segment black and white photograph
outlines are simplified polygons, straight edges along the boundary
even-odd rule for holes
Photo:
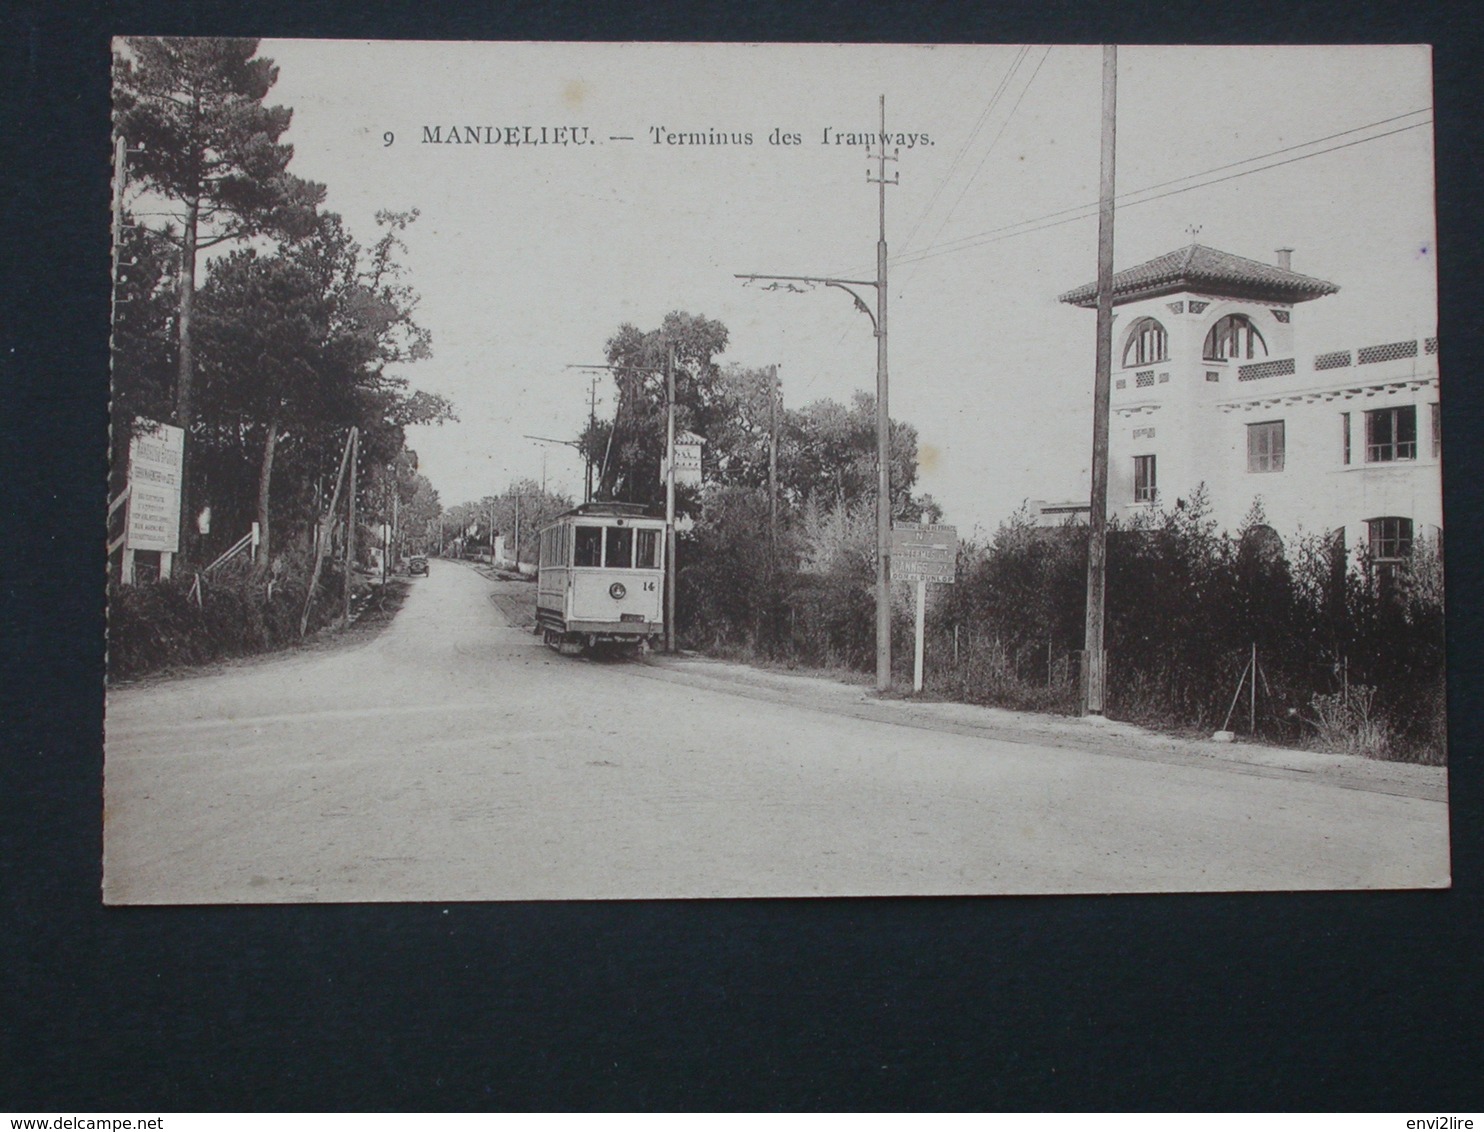
[[[1444,645],[1442,450],[1431,56],[1428,46],[1059,46],[464,42],[122,37],[113,42],[111,367],[102,898],[109,906],[1447,889],[1450,876]]]

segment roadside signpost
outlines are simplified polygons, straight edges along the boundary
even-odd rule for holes
[[[121,579],[126,584],[134,582],[134,557],[137,550],[156,551],[160,556],[159,576],[163,579],[171,577],[173,556],[178,549],[179,537],[184,437],[183,429],[140,419],[130,442],[125,540]]]
[[[702,481],[702,447],[705,442],[703,438],[691,432],[682,432],[676,436],[674,446],[675,480],[677,484],[699,485]]]
[[[893,576],[899,580],[916,581],[914,692],[921,692],[923,685],[926,588],[929,582],[948,584],[954,583],[958,545],[956,528],[949,525],[895,523],[892,532],[891,559]]]

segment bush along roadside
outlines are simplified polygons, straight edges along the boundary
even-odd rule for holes
[[[1329,537],[1296,535],[1284,542],[1255,506],[1236,534],[1218,532],[1199,491],[1190,500],[1109,532],[1107,588],[1108,715],[1144,726],[1207,734],[1227,727],[1243,738],[1437,766],[1446,761],[1441,547],[1420,541],[1405,564],[1374,564],[1363,551],[1348,557]],[[780,664],[868,672],[874,665],[873,524],[866,512],[806,515],[769,538],[765,508],[739,494],[717,499],[679,548],[679,633],[686,646],[720,655]],[[1085,627],[1086,527],[1042,528],[1024,510],[1006,521],[987,543],[962,543],[955,584],[930,587],[926,639],[925,693],[946,699],[1028,711],[1076,713],[1080,702],[1080,647]],[[894,586],[893,649],[896,682],[910,687],[913,642],[911,590]]]
[[[281,564],[271,575],[242,571],[196,581],[196,574],[144,585],[109,585],[107,674],[111,680],[130,679],[176,667],[194,666],[298,645],[309,571]],[[337,622],[344,610],[343,574],[324,572],[310,609],[307,631],[313,633]]]

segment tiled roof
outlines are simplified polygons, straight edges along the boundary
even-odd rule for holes
[[[1193,244],[1114,274],[1113,280],[1114,304],[1183,291],[1262,301],[1293,303],[1315,299],[1338,291],[1336,284],[1197,244]],[[1095,281],[1060,295],[1060,301],[1084,307],[1096,306],[1096,285]]]

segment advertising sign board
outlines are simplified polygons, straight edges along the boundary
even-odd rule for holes
[[[183,462],[183,430],[178,427],[140,420],[130,443],[129,468],[130,493],[125,548],[129,550],[161,551],[173,554],[178,550]]]

